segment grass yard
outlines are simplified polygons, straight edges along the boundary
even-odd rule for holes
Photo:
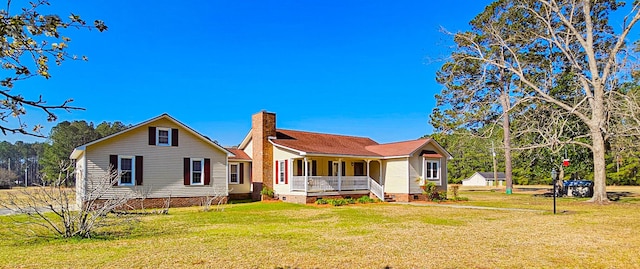
[[[389,204],[373,204],[336,207],[319,207],[274,202],[225,205],[223,212],[201,212],[199,208],[172,208],[169,215],[144,216],[132,226],[103,230],[104,236],[90,240],[68,239],[19,238],[7,230],[11,227],[7,217],[0,217],[0,268],[275,268],[279,267],[304,268],[420,268],[637,268],[640,264],[640,256],[636,253],[640,247],[640,197],[623,197],[620,201],[604,206],[590,205],[579,200],[558,198],[558,211],[567,211],[557,215],[550,214],[553,199],[533,196],[527,191],[518,191],[509,197],[499,192],[463,190],[460,195],[471,198],[469,202],[456,203],[452,205],[476,205],[498,207],[539,209],[533,212],[521,211],[487,210]],[[635,194],[639,194],[640,188],[632,188]]]

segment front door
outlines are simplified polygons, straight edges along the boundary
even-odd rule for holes
[[[365,166],[363,162],[355,162],[354,165],[354,176],[364,176],[366,175],[365,170]]]

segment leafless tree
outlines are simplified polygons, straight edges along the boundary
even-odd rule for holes
[[[14,181],[18,179],[18,175],[14,172],[3,168],[0,168],[0,186],[2,186],[10,188],[10,186],[14,185]]]
[[[65,237],[72,237],[77,236],[89,238],[97,228],[107,225],[114,225],[114,221],[121,221],[126,222],[132,220],[129,218],[111,218],[108,214],[115,209],[123,206],[134,197],[130,194],[115,195],[111,193],[107,194],[118,175],[114,169],[110,169],[111,173],[106,174],[98,178],[86,178],[92,183],[87,185],[89,189],[84,190],[84,196],[79,197],[81,203],[77,205],[75,189],[65,187],[65,181],[69,180],[73,171],[73,167],[70,163],[62,162],[60,166],[60,173],[56,181],[47,186],[41,185],[23,189],[16,193],[10,193],[0,201],[0,206],[10,210],[15,214],[25,215],[27,218],[12,216],[13,221],[23,227],[32,234],[41,235],[43,229],[55,235]]]
[[[640,134],[638,126],[638,100],[635,96],[619,90],[620,80],[623,76],[623,69],[628,66],[627,57],[631,52],[626,39],[640,17],[640,3],[632,2],[631,7],[618,33],[609,24],[609,14],[625,4],[617,1],[560,0],[500,0],[491,5],[492,9],[487,9],[495,19],[487,23],[481,32],[465,32],[454,35],[459,47],[455,55],[466,61],[475,61],[490,69],[497,68],[511,74],[521,86],[519,93],[510,97],[527,100],[519,103],[527,107],[515,106],[507,114],[517,110],[521,121],[528,123],[530,127],[520,133],[538,134],[540,139],[520,148],[550,147],[574,144],[588,148],[593,153],[594,175],[594,196],[590,201],[598,203],[608,203],[606,192],[605,154],[607,141],[617,136],[634,136]],[[584,132],[574,133],[578,129],[570,128],[576,123],[585,127]],[[497,57],[495,53],[487,54],[487,48],[504,53]],[[541,112],[540,108],[548,109],[548,116]]]
[[[223,205],[226,201],[227,193],[233,190],[233,189],[227,190],[229,191],[222,190],[218,188],[214,188],[213,194],[209,194],[205,197],[203,197],[203,202],[202,200],[203,207],[203,211],[206,212],[210,211],[211,209],[212,204],[215,203],[216,205],[216,211],[224,211],[224,208],[220,206]]]

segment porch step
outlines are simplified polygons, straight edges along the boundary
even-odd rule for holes
[[[389,195],[385,194],[384,197],[384,201],[387,202],[396,202],[396,200],[392,197]]]

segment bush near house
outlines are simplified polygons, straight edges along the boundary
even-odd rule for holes
[[[358,204],[374,203],[379,202],[379,200],[370,198],[369,196],[363,196],[357,199],[349,198],[322,199],[324,198],[317,199],[315,203],[318,205],[323,205],[327,204],[335,206],[339,206],[360,203]]]

